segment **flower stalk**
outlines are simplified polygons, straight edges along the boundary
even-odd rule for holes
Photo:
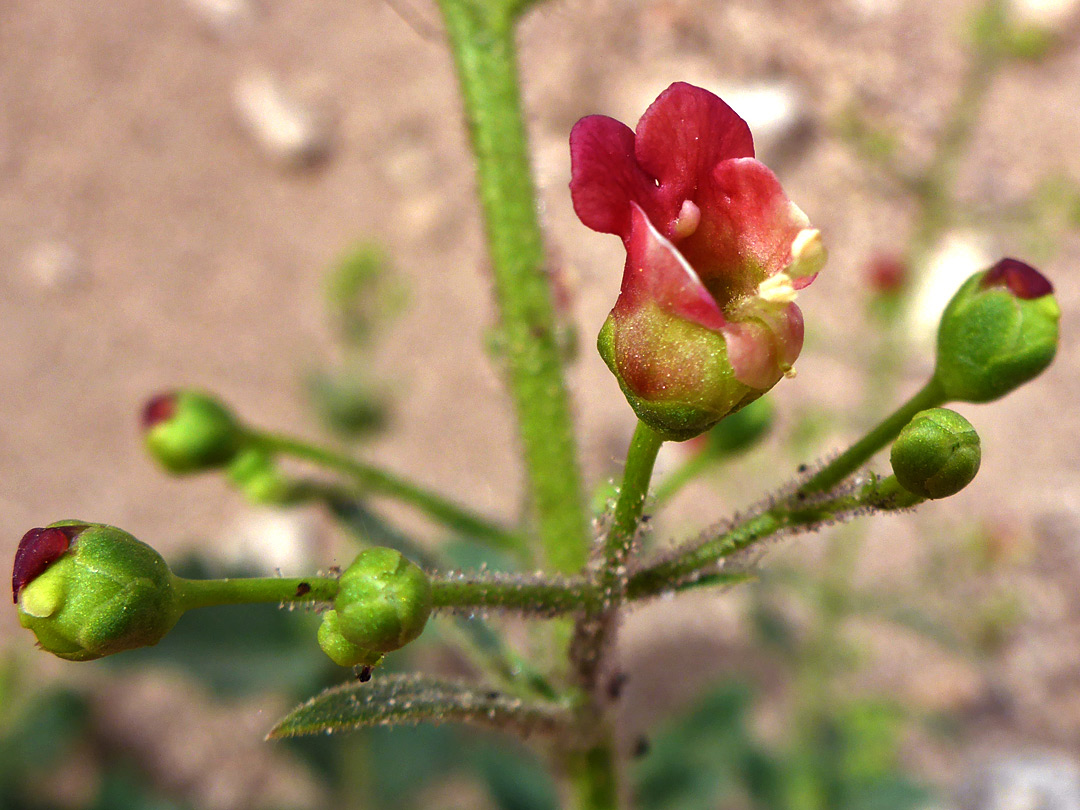
[[[526,538],[485,517],[479,515],[447,498],[388,471],[293,437],[267,433],[256,433],[252,440],[272,453],[279,454],[314,463],[347,476],[361,489],[394,498],[413,507],[449,529],[493,546],[513,551],[527,558],[528,552]]]

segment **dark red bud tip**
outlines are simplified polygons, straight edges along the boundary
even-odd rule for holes
[[[67,551],[75,537],[87,527],[83,525],[30,529],[21,540],[16,553],[12,578],[13,602],[17,603],[19,594],[23,588],[41,574]]]
[[[982,287],[1003,286],[1007,288],[1020,299],[1035,299],[1053,293],[1052,283],[1031,266],[1013,258],[1004,258],[987,271],[981,283]]]
[[[144,430],[149,430],[158,424],[172,418],[176,411],[177,403],[177,395],[173,393],[167,393],[156,396],[149,400],[143,408],[141,422]]]
[[[908,279],[908,269],[906,263],[894,256],[880,255],[870,261],[866,268],[866,277],[869,284],[875,292],[884,293],[896,292],[904,286]]]

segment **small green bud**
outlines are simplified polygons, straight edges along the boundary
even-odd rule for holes
[[[228,466],[227,475],[230,482],[241,491],[246,498],[253,503],[263,505],[284,505],[293,501],[296,491],[293,481],[283,474],[278,467],[272,453],[256,445],[240,451]]]
[[[420,635],[432,610],[432,592],[430,580],[420,568],[393,549],[379,547],[362,551],[341,576],[338,594],[334,602],[335,616],[320,627],[320,643],[333,660],[349,660],[356,655],[379,654],[399,649]],[[339,637],[353,646],[349,648],[339,643]],[[352,660],[351,663],[371,664],[363,660]]]
[[[347,667],[358,666],[374,667],[380,663],[385,654],[365,649],[349,641],[341,632],[339,628],[337,611],[330,610],[324,613],[317,635],[319,645],[328,656],[338,665]]]
[[[1060,312],[1051,283],[1033,268],[1014,259],[1003,259],[987,271],[973,276],[961,287],[944,311],[939,329],[935,377],[948,400],[980,403],[1000,398],[1041,373],[1053,360],[1057,349]]]
[[[204,394],[193,391],[179,391],[157,396],[144,406],[142,419],[146,446],[151,455],[170,472],[177,474],[193,473],[223,467],[235,457],[245,441],[245,432],[232,413],[216,400]]]
[[[908,491],[928,499],[940,499],[957,493],[973,480],[980,466],[981,456],[980,438],[972,426],[960,413],[944,408],[936,408],[918,412],[900,433],[891,449],[891,462],[896,479]]]
[[[122,530],[110,526],[74,521],[63,521],[44,528],[32,529],[22,538],[15,559],[12,582],[20,623],[35,633],[41,648],[67,660],[86,661],[125,650],[156,644],[172,628],[181,614],[171,573],[163,558],[154,550]]]

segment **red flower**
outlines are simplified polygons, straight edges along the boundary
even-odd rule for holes
[[[754,158],[752,137],[745,122],[714,94],[684,83],[676,83],[663,92],[642,116],[635,133],[617,120],[597,115],[580,119],[570,135],[572,178],[570,185],[575,210],[583,223],[594,230],[620,235],[628,252],[620,295],[599,338],[600,350],[641,419],[674,439],[695,435],[771,388],[792,366],[802,347],[802,315],[793,302],[797,291],[811,282],[826,258],[818,233],[800,209],[788,200],[773,173]]]

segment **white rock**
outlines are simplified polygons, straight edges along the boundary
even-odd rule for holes
[[[266,72],[246,74],[234,86],[233,100],[237,116],[245,129],[269,158],[289,166],[303,166],[314,162],[326,156],[330,146],[330,134],[328,122],[300,100],[289,93],[277,79]]]
[[[973,274],[989,267],[992,261],[990,247],[985,239],[972,232],[964,231],[954,231],[945,235],[929,259],[925,268],[920,271],[907,313],[905,331],[913,345],[919,348],[926,348],[934,345],[941,314],[957,289]]]
[[[781,80],[709,88],[727,102],[747,123],[754,137],[755,150],[760,158],[767,163],[776,157],[777,152],[783,150],[803,131],[810,121],[803,95],[793,83]]]
[[[860,18],[868,21],[886,16],[898,10],[900,4],[898,0],[846,0],[846,6]]]
[[[1060,754],[1030,753],[1025,755],[1008,756],[987,764],[968,780],[961,792],[959,805],[962,810],[1080,810],[1080,766],[1070,757]]]
[[[45,290],[60,291],[72,289],[78,286],[86,280],[86,272],[85,267],[78,254],[72,246],[62,241],[42,241],[31,246],[24,255],[22,263],[26,277],[35,285]]]
[[[286,576],[301,576],[310,569],[316,548],[320,543],[322,535],[318,521],[313,514],[297,510],[284,511],[271,508],[255,508],[238,518],[228,540],[217,549],[223,562],[270,574],[280,573]]]
[[[254,21],[256,11],[248,0],[186,0],[187,5],[206,29],[217,35],[234,35],[248,29]]]
[[[1063,24],[1080,9],[1080,0],[1009,0],[1009,7],[1014,21],[1022,25],[1026,25],[1054,29]]]

